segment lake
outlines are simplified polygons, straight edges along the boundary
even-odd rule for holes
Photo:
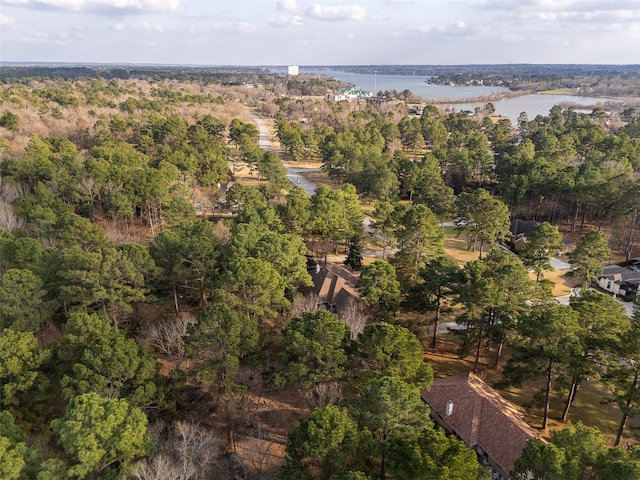
[[[322,75],[334,77],[346,83],[351,83],[361,89],[375,92],[390,90],[402,91],[407,90],[427,100],[461,100],[469,98],[475,98],[510,91],[505,87],[477,86],[459,86],[435,85],[427,83],[429,76],[407,75],[371,74],[360,74],[336,70],[322,69],[310,69],[300,68],[300,73]]]
[[[402,91],[406,89],[428,101],[441,104],[445,107],[456,111],[467,110],[472,111],[477,107],[483,106],[486,102],[474,103],[458,103],[462,100],[488,96],[508,92],[509,88],[494,86],[463,86],[433,85],[426,83],[429,77],[416,75],[361,74],[329,69],[312,69],[300,67],[300,74],[313,74],[334,77],[344,82],[353,84],[358,88],[375,92],[390,90]],[[495,114],[506,117],[515,125],[520,114],[525,111],[530,121],[538,115],[546,116],[554,105],[563,104],[569,104],[577,109],[585,109],[589,111],[596,106],[606,109],[606,102],[619,102],[619,100],[607,98],[566,95],[529,94],[520,96],[500,99],[492,102],[495,107]],[[448,99],[457,103],[447,103]]]

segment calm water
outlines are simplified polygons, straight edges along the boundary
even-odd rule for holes
[[[477,107],[483,106],[487,102],[475,103],[446,103],[447,100],[457,101],[476,98],[509,91],[508,88],[488,86],[457,86],[431,85],[426,82],[427,76],[396,75],[378,74],[358,74],[336,70],[300,68],[300,73],[309,73],[334,77],[344,82],[353,84],[359,88],[375,92],[389,90],[403,91],[407,89],[426,100],[444,104],[445,108],[450,108],[456,111],[467,110],[473,111]],[[546,116],[554,105],[563,104],[571,105],[577,109],[585,109],[589,112],[595,105],[605,109],[605,102],[618,102],[615,99],[566,95],[551,95],[532,94],[493,101],[497,114],[509,118],[515,126],[521,112],[526,112],[529,119],[533,119],[538,115]]]
[[[487,96],[497,93],[509,91],[508,88],[502,87],[472,86],[455,86],[433,85],[426,83],[428,76],[395,75],[381,74],[359,74],[335,70],[309,69],[300,68],[300,73],[309,73],[334,77],[344,82],[353,84],[362,89],[374,92],[390,90],[402,91],[407,89],[419,96],[428,100],[460,100],[468,98],[476,98],[482,96]]]
[[[529,120],[533,120],[538,115],[544,116],[548,115],[552,107],[560,104],[563,108],[572,107],[576,110],[581,112],[590,113],[594,107],[599,107],[606,110],[606,103],[609,102],[619,103],[621,101],[615,99],[595,97],[587,97],[568,95],[553,95],[532,94],[509,98],[506,98],[492,102],[498,115],[509,118],[514,126],[517,125],[517,119],[522,112],[526,112]],[[472,111],[477,107],[482,107],[485,103],[458,103],[447,105],[447,108],[451,108],[456,111],[467,110]]]

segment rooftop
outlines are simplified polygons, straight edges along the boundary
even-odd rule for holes
[[[441,425],[457,434],[469,447],[482,450],[506,473],[511,472],[515,463],[530,439],[538,437],[537,432],[524,421],[519,410],[474,374],[470,372],[436,380],[429,391],[422,390],[422,398],[431,406],[431,414]],[[452,409],[447,416],[447,402],[452,402]]]

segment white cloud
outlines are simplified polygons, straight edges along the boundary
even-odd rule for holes
[[[305,24],[304,18],[326,21],[334,21],[363,20],[367,14],[367,10],[363,7],[355,5],[333,6],[325,6],[318,4],[307,7],[301,7],[296,0],[279,0],[277,4],[277,10],[292,14],[293,15],[282,15],[270,20],[270,25],[275,28],[299,27]]]
[[[640,22],[640,10],[614,9],[608,10],[575,10],[555,11],[551,10],[541,11],[521,12],[516,14],[517,17],[525,21],[538,20],[545,22],[551,22],[562,21],[566,23],[581,24],[600,24],[604,26],[613,23],[635,23]]]
[[[73,40],[71,36],[68,32],[60,32],[55,36],[54,43],[57,45],[62,46],[66,46],[70,45],[70,40]]]
[[[161,25],[155,25],[145,21],[141,25],[142,29],[149,31],[157,32],[161,33],[164,32],[165,28]]]
[[[294,15],[290,17],[285,16],[281,16],[277,18],[270,21],[271,26],[275,28],[298,27],[304,25],[304,20],[301,16]]]
[[[142,21],[138,22],[134,21],[132,22],[124,23],[122,22],[116,23],[111,26],[110,30],[116,32],[130,32],[135,31],[139,32],[156,33],[161,33],[159,34],[170,32],[175,30],[170,27],[160,24],[156,24],[146,21]]]
[[[361,20],[365,18],[367,12],[365,8],[356,5],[338,6],[324,6],[316,4],[305,11],[306,15],[312,18],[323,20]]]
[[[469,25],[465,22],[460,20],[458,21],[452,22],[446,25],[430,26],[418,27],[416,30],[421,33],[433,34],[449,36],[469,36],[481,33],[482,29],[477,26]]]
[[[296,14],[301,12],[299,11],[301,11],[298,5],[297,0],[279,0],[277,6],[278,10]]]
[[[43,32],[35,32],[31,32],[25,33],[16,38],[20,42],[27,43],[42,44],[46,44],[50,43],[50,39],[48,34]]]
[[[182,9],[180,0],[0,0],[0,4],[19,6],[36,9],[69,11],[76,12],[98,14],[124,14],[167,12],[178,11]]]
[[[524,36],[513,32],[509,32],[501,36],[501,40],[507,43],[521,43],[526,42],[527,38]]]
[[[256,31],[256,27],[252,24],[248,22],[236,22],[225,25],[222,29],[228,31],[246,33],[252,33]]]
[[[14,23],[14,19],[8,16],[0,14],[0,25],[8,25]]]

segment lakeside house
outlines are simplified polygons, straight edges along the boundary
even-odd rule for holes
[[[466,443],[469,448],[475,450],[481,463],[491,468],[495,478],[507,479],[515,464],[530,440],[537,437],[537,432],[524,421],[519,410],[473,373],[469,372],[435,380],[430,389],[421,391],[422,399],[430,405],[432,418],[440,426]]]
[[[352,100],[364,98],[370,98],[374,96],[373,92],[361,89],[354,88],[350,87],[346,87],[338,90],[335,94],[331,95],[327,95],[327,99],[330,100],[336,101],[336,102],[344,100]]]

